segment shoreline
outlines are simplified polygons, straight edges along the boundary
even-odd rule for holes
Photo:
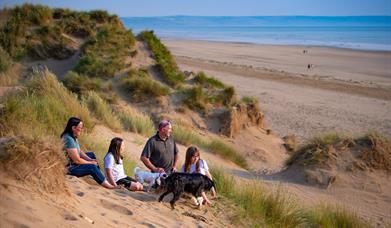
[[[362,135],[372,131],[376,131],[391,137],[391,73],[391,53],[385,53],[326,48],[308,48],[308,53],[303,54],[303,47],[293,46],[272,46],[204,41],[170,40],[163,40],[175,58],[181,70],[198,72],[203,71],[208,75],[216,78],[228,85],[234,86],[238,97],[245,96],[252,96],[258,99],[262,111],[265,115],[267,127],[280,137],[287,135],[295,135],[299,143],[303,143],[313,137],[335,132],[353,136]],[[315,66],[310,69],[306,67],[309,62]]]
[[[287,44],[264,43],[248,42],[244,41],[212,40],[207,39],[189,38],[179,38],[164,36],[160,36],[161,40],[166,41],[187,41],[192,42],[190,41],[203,42],[220,43],[233,44],[254,45],[260,46],[271,47],[286,47],[309,48],[323,48],[328,49],[343,50],[357,52],[369,52],[378,53],[391,54],[391,48],[390,46],[390,50],[378,49],[360,48],[346,47],[341,46],[325,45],[307,44],[309,45],[299,44],[291,44],[287,43]]]

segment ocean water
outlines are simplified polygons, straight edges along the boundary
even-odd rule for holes
[[[125,17],[121,19],[126,27],[133,30],[136,34],[143,30],[152,30],[159,36],[163,38],[170,38],[238,42],[263,44],[288,45],[328,46],[331,47],[386,51],[391,51],[391,16],[358,16],[336,17],[292,16],[239,17],[231,17],[227,16],[221,17],[176,16],[175,16],[169,16],[165,17]]]

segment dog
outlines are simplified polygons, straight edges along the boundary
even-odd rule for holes
[[[169,176],[165,173],[154,173],[147,171],[140,170],[142,169],[138,167],[135,167],[134,171],[135,177],[136,180],[142,184],[147,183],[148,185],[147,189],[146,187],[146,192],[148,192],[152,189],[150,188],[158,188],[161,184],[162,179],[164,179],[168,177]]]
[[[166,191],[159,197],[158,201],[161,202],[166,195],[173,192],[173,198],[170,202],[172,209],[175,209],[175,202],[180,198],[183,193],[188,193],[192,194],[196,198],[200,197],[202,192],[209,191],[213,188],[215,188],[215,184],[211,179],[204,175],[197,173],[173,173],[163,180],[162,181],[161,186]]]

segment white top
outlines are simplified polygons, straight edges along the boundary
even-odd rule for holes
[[[115,161],[114,157],[112,153],[109,153],[105,156],[104,161],[104,168],[107,169],[112,169],[112,172],[115,182],[123,178],[126,178],[127,176],[124,171],[122,159],[120,157],[119,162],[121,164],[116,164]]]
[[[206,171],[210,170],[209,169],[207,164],[205,160],[200,159],[200,173],[204,175],[206,175]],[[191,164],[190,169],[190,173],[196,173],[196,164]],[[181,169],[181,172],[185,172],[185,169],[184,164]]]

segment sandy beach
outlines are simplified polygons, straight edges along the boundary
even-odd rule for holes
[[[377,131],[390,136],[391,132],[391,71],[391,53],[320,47],[290,46],[273,46],[236,43],[163,39],[164,43],[168,46],[182,70],[193,71],[203,71],[235,87],[239,96],[253,96],[258,98],[262,109],[265,113],[267,126],[277,135],[282,136],[293,134],[302,142],[314,136],[330,132],[340,132],[355,136],[371,131]]]

